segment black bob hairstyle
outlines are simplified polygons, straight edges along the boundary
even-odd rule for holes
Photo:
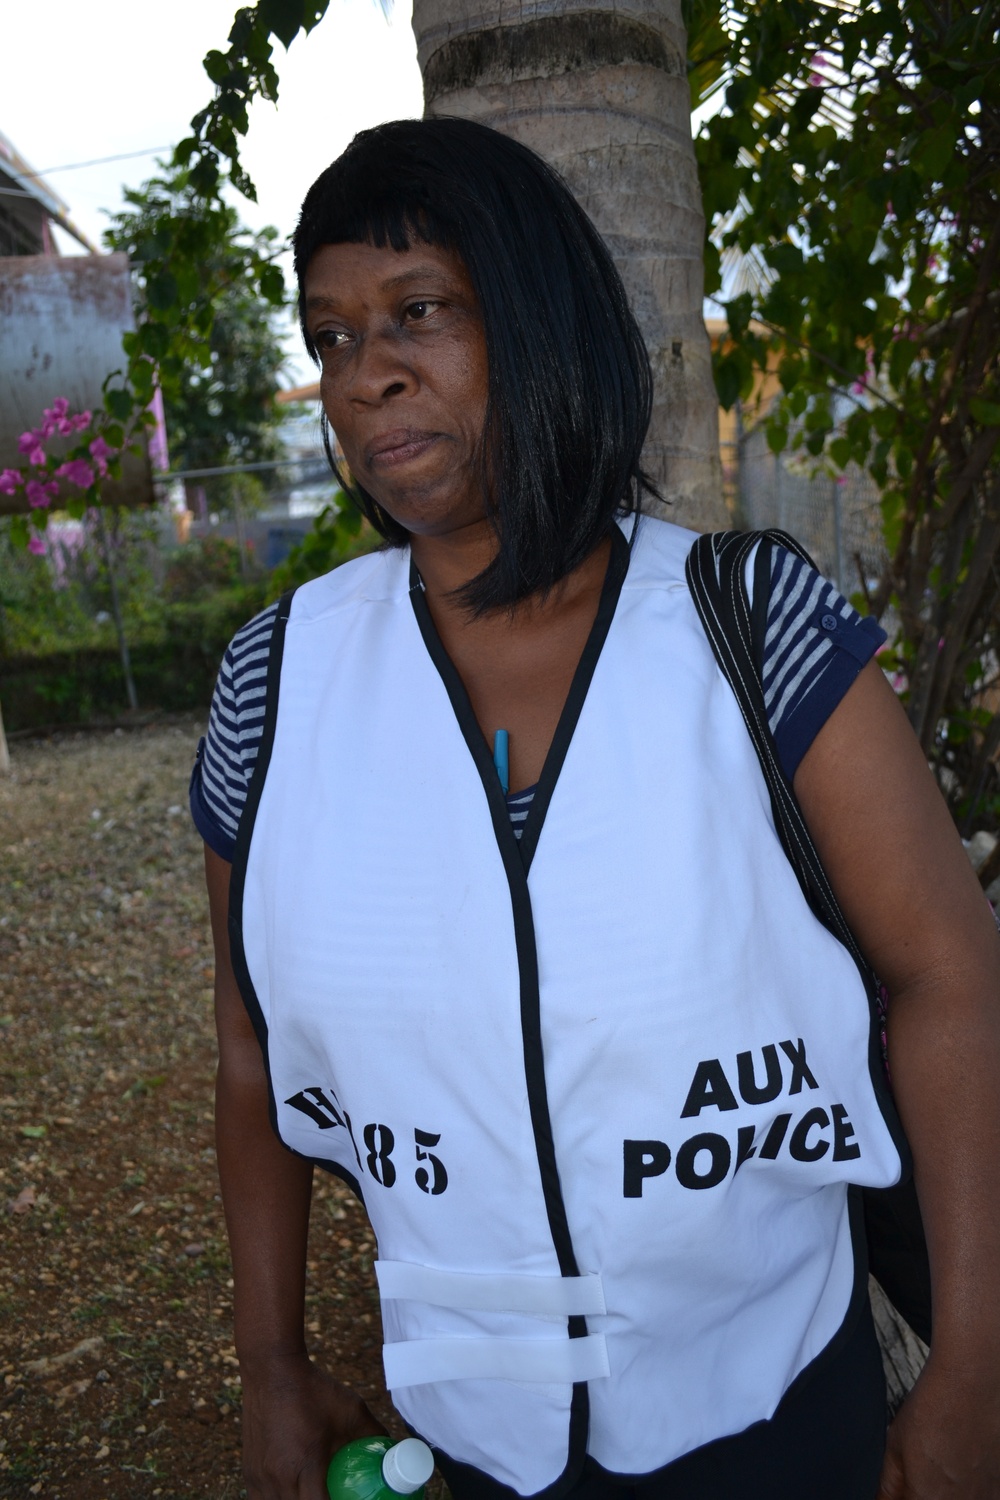
[[[308,190],[293,241],[303,335],[311,357],[318,356],[305,328],[303,283],[311,257],[322,245],[354,242],[406,251],[415,240],[448,249],[462,257],[477,296],[484,326],[488,367],[488,396],[482,461],[485,494],[500,546],[495,559],[460,592],[473,612],[509,607],[537,591],[543,593],[582,562],[614,527],[616,515],[637,510],[642,489],[657,493],[641,469],[641,452],[652,409],[652,379],[647,351],[611,256],[595,228],[556,172],[527,147],[479,123],[444,117],[391,122],[360,133]],[[356,482],[350,489],[374,528],[393,545],[404,545],[409,535]],[[336,467],[324,422],[327,454]]]

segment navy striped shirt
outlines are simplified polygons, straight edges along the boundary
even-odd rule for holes
[[[791,780],[806,750],[864,666],[887,637],[874,619],[860,617],[833,585],[791,553],[774,548],[763,669],[763,683],[770,726],[786,776]],[[236,834],[262,734],[268,654],[277,607],[275,603],[238,631],[224,656],[212,704],[207,734],[201,743],[191,780],[191,811],[197,829],[209,846],[225,860],[233,860]],[[507,804],[515,834],[519,839],[536,788],[532,787],[510,793]]]

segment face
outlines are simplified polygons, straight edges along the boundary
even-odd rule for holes
[[[487,399],[487,366],[484,332],[475,294],[463,262],[454,253],[417,242],[406,252],[353,243],[322,246],[309,261],[304,284],[306,325],[321,360],[321,395],[325,411],[353,475],[397,523],[416,535],[439,536],[466,526],[486,526],[479,465]]]

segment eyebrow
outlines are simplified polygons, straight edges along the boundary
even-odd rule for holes
[[[440,285],[448,280],[447,275],[434,266],[427,264],[413,267],[387,279],[380,283],[380,290],[387,291],[395,290],[415,280],[434,280]],[[305,304],[306,311],[318,311],[337,306],[337,298],[317,294],[307,298]]]

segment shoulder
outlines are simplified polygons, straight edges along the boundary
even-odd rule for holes
[[[277,600],[261,612],[238,630],[227,647],[220,672],[217,692],[221,691],[236,707],[265,673],[279,607]]]
[[[805,752],[864,667],[888,637],[874,619],[861,616],[830,581],[796,555],[780,546],[773,549],[762,675],[768,717],[786,776],[791,780]]]
[[[631,544],[631,557],[625,586],[650,588],[663,587],[684,580],[686,560],[699,533],[651,515],[643,514],[626,520],[621,528]]]
[[[407,596],[409,587],[410,549],[384,547],[338,566],[330,572],[301,585],[295,592],[289,623],[290,627],[310,624],[328,618],[334,614],[368,602],[387,601]]]
[[[200,745],[191,779],[190,794],[191,815],[200,834],[214,851],[231,862],[235,849],[235,840],[263,730],[268,663],[278,609],[277,602],[261,612],[236,632],[225,652],[214,691],[206,735]]]

